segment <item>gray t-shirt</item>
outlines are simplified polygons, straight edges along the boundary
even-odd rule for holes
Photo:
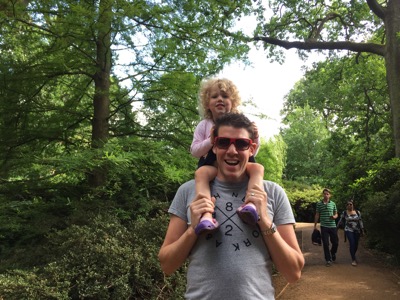
[[[243,223],[236,213],[236,209],[243,204],[248,184],[248,181],[232,184],[222,182],[215,179],[211,184],[212,195],[216,197],[215,217],[221,226],[211,234],[204,234],[199,237],[189,256],[189,264],[187,278],[187,287],[185,299],[219,299],[236,299],[240,300],[251,299],[274,299],[274,290],[271,277],[272,271],[272,262],[267,248],[257,226],[251,226]],[[264,188],[268,195],[267,207],[271,218],[276,225],[287,224],[294,224],[295,220],[289,201],[283,189],[274,182],[264,181]],[[190,224],[190,210],[189,206],[195,196],[195,187],[194,180],[184,183],[179,189],[169,209],[169,213],[176,215]]]

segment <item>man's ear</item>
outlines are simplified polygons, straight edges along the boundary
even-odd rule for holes
[[[254,155],[256,151],[255,152],[257,145],[256,143],[252,143],[249,149],[250,151],[250,156]]]
[[[215,155],[216,155],[216,147],[214,143],[212,149],[212,150]]]

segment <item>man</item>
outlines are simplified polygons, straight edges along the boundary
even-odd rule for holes
[[[336,204],[330,200],[331,194],[329,189],[325,188],[323,191],[323,200],[319,201],[316,206],[316,210],[314,224],[314,230],[317,226],[318,220],[320,220],[320,228],[326,266],[329,267],[332,265],[332,262],[336,261],[336,255],[338,247],[338,238],[336,224],[335,219],[338,217]],[[329,249],[330,245],[329,242],[329,238],[331,243],[331,249]]]
[[[295,221],[289,201],[283,189],[275,183],[265,180],[263,186],[247,190],[249,178],[246,173],[246,168],[250,156],[254,154],[256,144],[252,142],[253,136],[253,124],[243,114],[227,113],[216,120],[214,131],[215,141],[212,149],[216,155],[218,171],[215,180],[211,183],[212,199],[207,195],[195,194],[194,180],[187,182],[180,187],[169,209],[171,216],[165,239],[159,253],[159,258],[162,270],[168,275],[174,273],[189,258],[185,299],[274,299],[274,289],[272,283],[272,264],[291,284],[299,279],[304,265],[304,258],[299,247],[293,227]],[[220,225],[216,231],[197,236],[194,229],[205,212],[213,213]],[[255,205],[259,218],[256,225],[248,225],[239,218],[235,210],[244,203],[251,203]]]

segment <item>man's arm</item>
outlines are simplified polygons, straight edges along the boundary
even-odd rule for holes
[[[317,225],[317,224],[319,220],[320,215],[319,212],[317,212],[315,213],[314,224],[314,229],[316,229]]]
[[[164,242],[159,252],[158,256],[163,272],[170,275],[176,271],[184,263],[197,239],[197,237],[193,228],[193,227],[187,225],[185,221],[176,216],[172,215],[169,224]]]
[[[338,218],[338,215],[336,207],[333,213],[332,218],[333,220],[334,218],[334,220]]]
[[[263,235],[264,241],[276,268],[286,279],[290,283],[297,281],[301,276],[301,271],[304,266],[304,257],[299,246],[295,233],[293,224],[286,224],[277,226],[277,230],[275,233],[268,235],[263,233],[270,229],[273,223],[267,212],[267,195],[265,191],[257,186],[247,192],[252,196],[248,196],[246,202],[251,202],[256,206],[259,213],[260,220],[257,222]]]
[[[184,263],[197,240],[197,236],[194,229],[198,223],[202,215],[207,212],[214,213],[215,199],[213,196],[210,200],[209,196],[198,194],[190,205],[191,218],[191,226],[187,225],[186,221],[172,214],[164,242],[160,249],[158,256],[163,272],[170,275],[178,269]]]
[[[305,261],[297,240],[295,233],[293,224],[277,225],[277,232],[268,236],[263,235],[264,241],[268,249],[275,266],[280,273],[284,276],[289,283],[293,283],[300,279],[302,270],[304,266]],[[272,221],[262,221],[260,227],[262,231],[265,225],[268,229],[268,223],[272,224]]]

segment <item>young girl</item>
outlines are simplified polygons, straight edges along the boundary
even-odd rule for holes
[[[199,108],[203,118],[195,129],[193,141],[191,145],[191,154],[199,158],[198,167],[195,173],[195,182],[196,194],[211,195],[209,183],[216,177],[217,170],[214,165],[216,158],[212,150],[214,139],[212,132],[215,120],[220,116],[229,112],[238,112],[238,106],[242,103],[236,86],[229,79],[210,79],[203,82],[200,88],[199,97],[200,103]],[[260,164],[256,164],[253,156],[249,161],[254,162],[249,164],[246,171],[249,176],[249,188],[256,186],[262,187],[263,183],[264,167]],[[258,214],[253,204],[249,203],[238,208],[237,213],[246,224],[256,224],[258,220]],[[198,236],[203,232],[216,230],[220,226],[210,213],[205,213],[194,230]],[[256,154],[259,147],[258,129],[253,122],[256,137],[253,142],[257,144]]]

